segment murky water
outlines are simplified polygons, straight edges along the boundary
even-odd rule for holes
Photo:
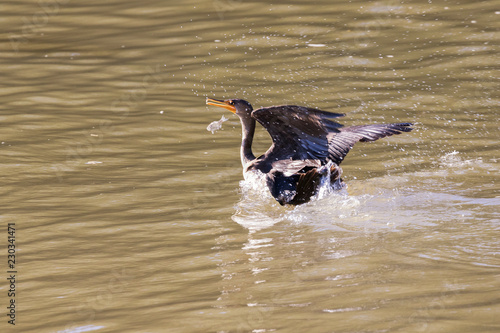
[[[196,2],[66,1],[17,1],[2,4],[0,129],[1,221],[4,234],[1,238],[1,331],[31,332],[499,332],[500,303],[499,125],[498,60],[500,9],[496,1],[308,1],[274,2],[220,0]],[[240,126],[235,115],[204,105],[206,97],[247,99],[256,107],[280,104],[300,104],[348,114],[342,121],[346,125],[408,121],[416,124],[413,132],[354,147],[343,164],[347,189],[297,207],[280,207],[265,191],[242,182],[239,158]],[[16,223],[16,326],[8,324],[7,224]],[[256,152],[264,152],[271,141],[263,130],[257,134]],[[214,135],[205,128],[224,115],[230,119]]]

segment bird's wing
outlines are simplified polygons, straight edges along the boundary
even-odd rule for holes
[[[393,124],[382,124],[366,125],[346,127],[341,128],[338,133],[328,133],[329,150],[328,159],[331,160],[337,164],[340,164],[349,151],[356,142],[360,141],[364,142],[369,141],[374,141],[384,137],[411,131],[411,123],[397,123]]]
[[[345,114],[333,113],[305,107],[292,105],[284,105],[261,108],[253,111],[252,115],[269,133],[274,143],[266,155],[270,158],[279,158],[280,162],[272,162],[274,164],[292,160],[318,160],[324,164],[331,160],[337,164],[340,164],[354,144],[359,141],[373,141],[388,136],[411,131],[411,123],[365,125],[346,127],[330,119],[344,116]]]
[[[327,137],[329,133],[338,133],[342,125],[329,119],[343,116],[345,114],[333,113],[305,107],[292,105],[283,105],[261,108],[253,111],[251,116],[255,119],[268,131],[273,141],[273,145],[270,149],[267,154],[271,156],[279,156],[284,159],[299,160],[315,160],[326,161],[329,154],[328,139]]]
[[[308,169],[317,168],[321,167],[321,163],[318,159],[310,160],[312,159],[301,160],[281,159],[283,160],[272,161],[272,168],[277,171],[281,172],[284,176],[288,177],[300,172],[302,170]]]

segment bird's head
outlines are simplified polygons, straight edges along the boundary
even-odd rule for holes
[[[232,112],[241,117],[249,116],[253,109],[250,103],[242,99],[237,99],[219,100],[210,98],[206,98],[206,105],[212,105],[224,108]]]

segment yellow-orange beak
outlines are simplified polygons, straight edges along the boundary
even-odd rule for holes
[[[232,105],[228,103],[230,102],[229,100],[223,101],[225,100],[219,100],[206,97],[206,104],[220,107],[224,108],[234,113],[236,113],[236,108]]]

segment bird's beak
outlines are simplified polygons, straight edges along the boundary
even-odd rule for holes
[[[206,97],[206,104],[220,107],[224,108],[234,113],[236,113],[236,108],[232,105],[229,104],[229,101],[219,100]]]

